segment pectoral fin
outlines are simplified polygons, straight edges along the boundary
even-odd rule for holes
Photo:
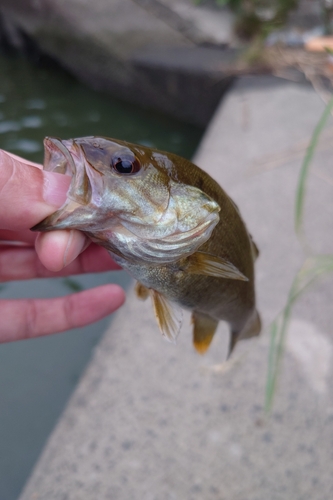
[[[182,322],[182,310],[178,307],[170,302],[165,296],[156,291],[152,289],[149,291],[152,298],[153,305],[156,318],[162,334],[164,336],[171,342],[175,342],[179,332]]]
[[[204,354],[210,346],[218,324],[218,321],[214,319],[207,315],[195,311],[192,313],[193,335],[193,343],[195,348],[200,354]]]
[[[145,286],[139,282],[136,282],[135,287],[135,292],[137,296],[140,300],[145,300],[149,297],[150,293],[150,290]]]
[[[187,262],[186,272],[194,274],[201,274],[220,278],[229,279],[233,279],[237,280],[248,281],[248,278],[241,273],[232,263],[220,257],[209,254],[202,252],[197,252],[188,257]]]
[[[261,322],[260,317],[257,311],[255,310],[252,316],[246,323],[243,329],[239,331],[231,331],[227,359],[230,357],[238,341],[254,337],[259,335],[261,330]]]

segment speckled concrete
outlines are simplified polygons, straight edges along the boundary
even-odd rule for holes
[[[157,331],[150,304],[137,301],[132,294],[98,347],[93,359],[52,435],[20,500],[327,500],[333,497],[333,401],[331,384],[333,347],[332,322],[333,279],[327,279],[304,296],[294,310],[272,416],[267,420],[263,413],[269,342],[267,328],[260,338],[245,342],[238,347],[230,362],[215,367],[224,360],[227,346],[227,330],[222,324],[208,354],[202,358],[194,352],[191,343],[188,316],[176,346],[164,342]],[[227,190],[238,204],[261,251],[257,266],[258,301],[264,324],[268,325],[284,305],[292,279],[302,260],[302,251],[293,233],[293,202],[298,171],[310,136],[324,108],[322,101],[310,88],[263,77],[241,80],[216,113],[196,157],[198,164],[207,169]],[[333,209],[332,142],[332,119],[324,134],[314,162],[307,197],[306,228],[309,239],[317,250],[332,252]]]

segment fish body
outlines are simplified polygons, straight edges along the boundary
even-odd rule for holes
[[[176,155],[121,141],[99,137],[86,137],[71,140],[45,139],[45,169],[69,175],[72,179],[65,205],[32,229],[42,231],[71,228],[81,230],[95,242],[105,247],[116,261],[138,281],[136,291],[140,298],[151,296],[157,320],[163,334],[171,340],[177,336],[181,322],[176,304],[192,311],[194,344],[199,352],[206,352],[220,320],[228,322],[231,330],[230,353],[238,340],[260,334],[260,320],[255,305],[254,274],[254,261],[258,252],[235,204],[220,186],[205,172],[191,162]]]

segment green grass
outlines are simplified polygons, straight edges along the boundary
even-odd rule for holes
[[[84,288],[78,281],[72,278],[64,278],[63,280],[63,284],[72,291],[75,292],[79,292],[83,290]]]
[[[328,118],[332,112],[333,106],[333,96],[332,96],[323,113],[314,131],[304,158],[299,177],[296,194],[295,213],[295,230],[298,235],[301,236],[302,232],[304,208],[304,203],[306,191],[306,185],[309,173],[310,165],[319,140],[320,135],[323,130]]]
[[[302,266],[295,276],[289,291],[285,307],[271,325],[270,330],[270,344],[268,366],[268,372],[266,382],[265,409],[267,413],[272,409],[278,377],[280,370],[288,327],[289,322],[294,304],[307,289],[315,284],[321,277],[326,276],[333,271],[333,255],[315,254],[311,251],[309,251],[310,247],[306,241],[303,224],[304,220],[304,208],[306,192],[311,163],[318,144],[319,138],[332,111],[333,107],[333,96],[332,96],[323,113],[314,131],[302,164],[297,185],[295,204],[295,230],[297,235],[305,250],[309,255],[304,261]]]

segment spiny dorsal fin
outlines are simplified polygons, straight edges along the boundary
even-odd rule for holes
[[[145,286],[139,282],[137,281],[135,285],[135,292],[137,296],[140,300],[146,300],[150,294],[150,290]]]
[[[207,253],[201,252],[197,252],[188,257],[187,262],[186,272],[194,274],[201,274],[220,278],[229,279],[233,279],[237,280],[248,281],[248,278],[241,273],[232,263],[226,260],[221,257],[215,256]]]
[[[165,296],[154,290],[150,288],[150,294],[152,298],[153,305],[156,318],[162,334],[164,336],[171,342],[175,342],[179,332],[182,322],[182,310],[178,307],[170,302]]]
[[[193,311],[192,315],[193,333],[193,343],[195,348],[200,354],[204,354],[210,346],[218,324],[218,321],[205,314]]]

